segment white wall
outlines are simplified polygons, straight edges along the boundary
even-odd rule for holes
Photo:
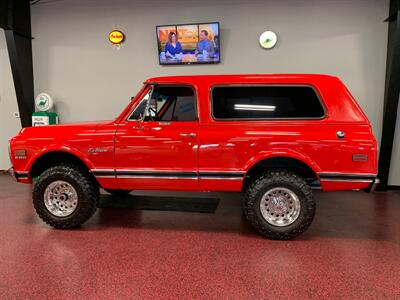
[[[340,76],[364,109],[373,124],[376,137],[380,137],[385,74],[387,35],[387,23],[382,22],[388,15],[389,0],[301,0],[279,1],[250,0],[246,1],[232,0],[146,0],[133,1],[125,0],[59,0],[40,3],[32,7],[32,19],[35,92],[47,91],[54,96],[61,121],[65,122],[114,118],[136,93],[146,77],[164,75],[187,74],[255,73],[325,73]],[[221,21],[221,49],[222,63],[218,65],[196,66],[158,66],[155,25],[164,24],[206,21]],[[258,44],[259,33],[271,28],[279,35],[280,39],[275,49],[268,51],[261,49]],[[107,34],[116,27],[126,33],[127,39],[119,52],[107,42]]]
[[[20,119],[13,118],[13,112],[18,112],[18,109],[13,80],[11,70],[7,47],[6,44],[4,30],[0,29],[0,170],[7,170],[11,164],[9,160],[8,149],[8,140],[13,136],[17,134],[21,128]]]
[[[380,140],[383,105],[388,25],[382,21],[388,16],[389,0],[250,0],[246,1],[236,0],[133,0],[66,0],[50,1],[44,0],[32,7],[32,19],[35,89],[36,94],[42,91],[49,92],[54,96],[62,122],[104,119],[110,119],[117,115],[137,91],[145,79],[152,76],[186,74],[261,73],[324,73],[340,76],[361,105],[372,123],[376,137]],[[157,47],[155,32],[155,25],[191,22],[202,22],[221,21],[221,64],[196,66],[158,66]],[[398,121],[389,184],[400,184],[400,125]],[[279,36],[278,44],[272,51],[265,51],[258,46],[258,35],[266,29],[274,30]],[[128,36],[121,50],[117,51],[107,42],[107,34],[113,29],[120,29]]]

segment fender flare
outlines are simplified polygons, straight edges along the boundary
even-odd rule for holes
[[[248,173],[251,168],[255,166],[259,162],[271,158],[277,157],[290,158],[295,159],[303,163],[309,167],[318,177],[318,173],[322,171],[321,170],[317,163],[308,156],[297,151],[292,150],[288,149],[274,149],[274,151],[263,151],[254,156],[246,163],[245,168],[245,172]]]
[[[85,156],[78,150],[65,145],[60,146],[52,145],[53,146],[46,147],[32,156],[27,164],[26,169],[29,173],[30,172],[32,167],[38,159],[44,155],[54,152],[63,152],[74,156],[80,160],[81,160],[84,165],[90,170],[94,168],[94,164]]]

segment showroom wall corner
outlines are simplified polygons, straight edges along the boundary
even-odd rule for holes
[[[8,142],[10,138],[18,133],[21,128],[21,123],[19,118],[15,118],[13,114],[14,112],[18,112],[18,108],[14,85],[9,58],[6,42],[4,30],[0,28],[0,170],[7,170],[11,165],[8,153]]]
[[[388,182],[390,186],[391,185],[396,186],[400,186],[400,106],[399,104],[398,110],[397,119],[393,144],[392,152],[391,163]]]

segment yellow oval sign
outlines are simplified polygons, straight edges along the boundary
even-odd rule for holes
[[[115,30],[109,33],[109,41],[113,44],[120,44],[124,41],[125,37],[123,33],[122,32],[118,30]]]

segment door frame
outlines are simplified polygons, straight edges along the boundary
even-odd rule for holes
[[[198,109],[199,103],[197,89],[195,85],[183,83],[152,83],[144,86],[134,102],[123,116],[119,122],[115,138],[115,175],[118,182],[122,179],[131,179],[140,182],[147,183],[151,186],[149,179],[161,181],[168,188],[168,180],[196,180],[196,188],[186,188],[184,183],[180,189],[175,188],[171,188],[171,190],[199,190],[199,176],[198,172],[199,166],[199,134],[200,124],[199,115],[200,113]],[[182,123],[193,123],[197,124],[195,131],[196,131],[195,141],[196,149],[193,165],[194,165],[194,170],[186,170],[159,168],[131,168],[129,167],[125,169],[118,168],[117,161],[117,152],[118,148],[117,144],[118,136],[118,132],[120,128],[126,126],[131,127],[133,122],[137,122],[141,120],[134,119],[130,120],[130,117],[144,100],[143,99],[153,87],[153,90],[156,86],[169,87],[189,87],[193,92],[195,99],[194,103],[195,107],[195,119],[192,121],[160,121],[142,120],[142,128],[139,127],[133,130],[144,131],[159,126],[170,126],[172,128]],[[151,99],[154,91],[151,91],[149,100]],[[143,189],[153,189],[151,188],[147,188],[144,183]],[[171,185],[176,187],[176,184]],[[125,187],[121,186],[121,188],[127,188]]]

